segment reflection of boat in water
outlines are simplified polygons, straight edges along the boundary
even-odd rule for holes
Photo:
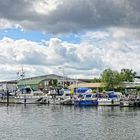
[[[22,88],[21,88],[16,91],[15,96],[15,103],[18,103],[21,104],[19,103],[23,104],[21,103],[28,104],[43,103],[48,103],[48,100],[46,95],[41,91],[33,90],[31,87],[27,86]]]
[[[74,101],[74,105],[83,106],[97,106],[98,104],[97,98],[95,98],[94,94],[90,93],[82,93],[84,94],[79,94],[78,96]]]

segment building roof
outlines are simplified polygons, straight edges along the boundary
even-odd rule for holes
[[[82,82],[84,83],[78,83],[77,85],[75,84],[70,85],[69,88],[83,87],[96,88],[103,87],[103,84],[101,83],[86,83]]]
[[[37,76],[36,77],[26,78],[22,80],[19,81],[17,85],[19,86],[22,85],[37,85],[42,81],[55,79],[59,80],[63,80],[63,77],[58,75],[52,74],[49,75]],[[65,76],[65,80],[67,78],[67,80],[71,78],[66,77]]]
[[[73,88],[83,87],[94,88],[100,88],[105,86],[101,83],[89,83],[81,82],[83,83],[73,84],[68,87],[72,89]],[[120,87],[129,88],[133,88],[140,87],[140,82],[123,82],[120,86]]]
[[[17,84],[17,80],[12,80],[10,81],[0,81],[0,84]]]
[[[41,78],[48,79],[61,79],[63,77],[58,75],[52,74],[50,74],[48,75],[37,76],[33,77],[25,78],[26,80],[35,79]]]
[[[50,79],[58,79],[62,77],[57,75],[51,74],[50,75],[36,76],[37,77],[26,78],[22,80],[19,81],[17,85],[17,86],[26,85],[37,85],[42,81]]]
[[[37,85],[42,81],[46,79],[44,78],[38,78],[34,79],[28,79],[20,80],[17,85],[17,86],[24,85]]]

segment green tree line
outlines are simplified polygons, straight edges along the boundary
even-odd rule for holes
[[[106,90],[114,90],[114,88],[120,87],[123,82],[133,82],[136,75],[136,71],[135,73],[132,69],[121,69],[121,71],[120,72],[113,70],[109,69],[105,69],[100,76],[100,78],[95,78],[91,81],[94,82],[102,82],[104,85]]]

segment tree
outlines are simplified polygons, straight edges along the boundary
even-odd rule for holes
[[[136,73],[135,71],[134,73],[132,69],[122,69],[120,73],[116,71],[112,71],[111,69],[105,69],[101,75],[101,80],[105,86],[107,90],[112,90],[117,87],[121,87],[121,84],[124,82],[133,82],[136,75]]]
[[[92,83],[101,82],[101,79],[99,78],[95,78],[91,80]]]
[[[53,79],[49,81],[49,86],[52,86],[54,89],[57,85],[57,81],[58,83],[57,79]]]
[[[118,86],[121,82],[121,78],[119,72],[115,71],[112,71],[111,69],[105,69],[101,75],[101,80],[105,86],[106,88],[106,90],[114,90],[114,88]]]
[[[121,74],[122,81],[129,82],[133,82],[136,75],[136,72],[132,72],[134,71],[131,69],[121,69],[120,76]]]

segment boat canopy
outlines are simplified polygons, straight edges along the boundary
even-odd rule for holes
[[[109,98],[117,98],[118,97],[116,93],[113,91],[108,91],[107,93]]]
[[[85,87],[79,87],[81,88],[77,88],[73,91],[76,93],[77,91],[77,93],[81,93],[92,92],[92,89]]]

